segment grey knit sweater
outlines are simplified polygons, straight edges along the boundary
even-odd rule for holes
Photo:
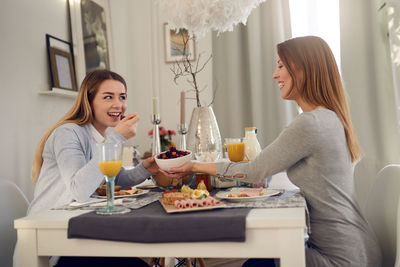
[[[306,267],[336,266],[375,267],[381,266],[381,256],[379,246],[373,233],[362,214],[355,197],[353,174],[354,167],[351,161],[342,123],[335,113],[326,109],[317,109],[311,112],[305,112],[298,116],[289,126],[284,129],[277,139],[264,149],[256,159],[248,163],[239,163],[235,164],[223,162],[217,165],[217,175],[230,176],[236,174],[246,174],[245,181],[258,183],[261,179],[285,170],[291,182],[298,186],[304,195],[308,206],[310,217],[311,234],[306,249]]]
[[[28,214],[32,214],[55,207],[65,205],[74,201],[82,202],[87,201],[102,181],[104,177],[98,167],[97,159],[94,156],[94,142],[89,125],[80,126],[73,123],[68,123],[60,126],[54,130],[46,142],[43,153],[43,163],[39,178],[36,184],[34,194],[34,198],[29,207]],[[129,186],[137,184],[143,181],[152,174],[143,167],[140,163],[136,168],[129,170],[122,168],[116,179],[116,184],[124,186]],[[106,138],[122,142],[127,140],[112,129]]]

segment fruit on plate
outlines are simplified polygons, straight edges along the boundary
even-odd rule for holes
[[[206,190],[207,192],[207,186],[205,185],[204,180],[202,180],[198,183],[197,188],[197,189]]]
[[[193,194],[191,193],[195,190],[191,188],[187,185],[182,185],[181,190],[181,192],[185,192],[191,194]]]
[[[170,147],[169,150],[157,156],[158,159],[169,159],[182,157],[187,155],[191,152],[181,150],[177,150],[176,147]]]

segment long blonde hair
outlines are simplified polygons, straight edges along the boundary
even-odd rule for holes
[[[31,178],[34,183],[38,180],[43,162],[42,154],[46,143],[49,137],[54,130],[61,125],[67,123],[75,123],[79,125],[85,125],[93,121],[93,115],[91,105],[100,85],[104,81],[110,79],[120,81],[127,89],[125,80],[121,76],[114,72],[107,70],[94,70],[87,74],[82,83],[77,97],[71,109],[55,124],[46,132],[40,141],[35,151],[31,172]]]
[[[352,161],[353,162],[360,158],[362,153],[352,121],[346,95],[335,59],[333,54],[327,43],[321,38],[314,36],[306,36],[290,39],[277,45],[278,54],[280,59],[287,69],[293,81],[292,90],[296,84],[298,92],[305,102],[317,106],[323,106],[335,112],[343,124],[347,143],[350,153]],[[296,75],[300,72],[304,75]]]

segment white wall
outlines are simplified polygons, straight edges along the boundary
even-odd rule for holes
[[[0,12],[0,90],[4,107],[0,122],[1,127],[0,136],[2,150],[0,164],[2,172],[1,178],[13,181],[32,199],[34,188],[29,176],[34,150],[43,133],[53,124],[60,119],[73,103],[73,98],[39,95],[39,90],[50,90],[50,81],[45,42],[46,33],[71,42],[67,0],[2,0]],[[150,150],[150,138],[146,135],[150,129],[151,99],[154,94],[160,97],[160,109],[162,117],[162,125],[176,130],[179,119],[179,90],[189,87],[182,81],[179,89],[172,81],[172,74],[169,69],[169,64],[164,63],[164,54],[163,19],[151,0],[110,0],[112,30],[114,50],[115,71],[119,73],[128,81],[128,112],[138,111],[142,119],[138,129],[138,135],[128,143],[139,144],[140,151]],[[207,36],[198,43],[198,51],[211,52],[211,37]],[[200,83],[211,85],[211,63],[201,76]],[[189,119],[194,101],[187,101],[186,114]],[[204,96],[211,99],[211,89]]]

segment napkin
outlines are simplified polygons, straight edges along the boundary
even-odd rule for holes
[[[75,207],[88,206],[93,203],[105,202],[104,201],[106,200],[102,199],[94,198],[89,198],[89,200],[85,202],[78,202],[76,201],[69,204],[70,207]]]
[[[105,201],[97,203],[96,203],[89,205],[92,207],[103,207],[107,206],[107,202]],[[114,202],[114,206],[122,205],[123,203],[123,199],[121,198],[119,199],[115,199]]]

